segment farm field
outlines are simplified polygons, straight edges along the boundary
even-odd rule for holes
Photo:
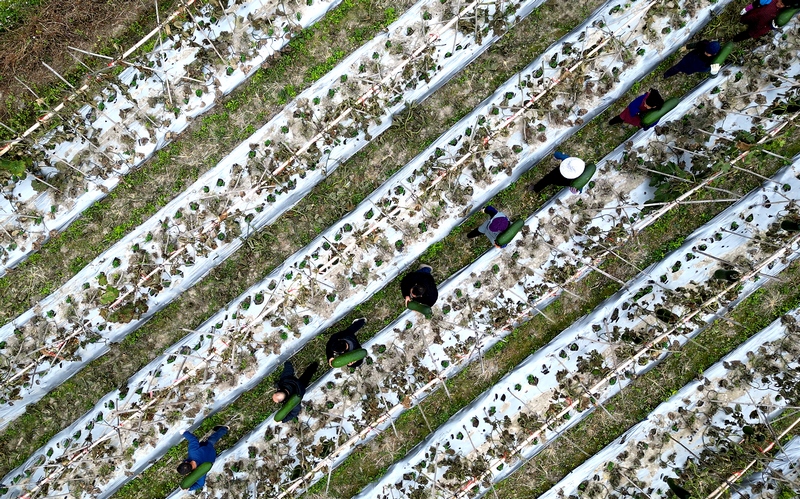
[[[705,73],[664,78],[662,73],[682,56],[681,46],[703,39],[729,39],[741,30],[737,0],[590,1],[574,7],[543,0],[474,2],[444,0],[392,3],[368,0],[285,2],[235,0],[140,6],[98,28],[80,24],[96,44],[30,49],[43,60],[69,59],[0,87],[20,102],[6,106],[0,174],[5,179],[0,288],[0,460],[2,497],[183,497],[174,468],[186,455],[183,430],[206,436],[216,424],[230,425],[202,494],[208,497],[520,497],[627,495],[726,497],[739,488],[764,497],[792,497],[798,485],[773,477],[796,459],[795,309],[800,305],[797,264],[800,149],[797,132],[798,26],[796,17],[761,38],[737,44],[716,78]],[[300,369],[315,360],[325,365],[312,380],[298,421],[276,424],[271,391],[286,360]],[[327,336],[363,316],[368,324],[357,333],[369,356],[359,369],[328,369],[324,351]],[[423,264],[432,265],[440,296],[430,319],[404,308],[398,289],[401,276]],[[557,165],[555,150],[582,158],[598,170],[580,193],[554,187],[536,194],[527,187]],[[650,87],[679,103],[647,131],[606,122]],[[503,250],[465,235],[487,219],[480,209],[490,203],[526,225]],[[49,1],[1,6],[0,38],[10,40],[44,20]],[[764,369],[758,392],[716,381]],[[664,433],[636,454],[619,443],[645,431]],[[696,381],[735,401],[728,407],[702,398]],[[584,477],[592,465],[608,474],[599,486]],[[707,438],[682,444],[684,425]]]

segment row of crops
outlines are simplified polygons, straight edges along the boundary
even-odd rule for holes
[[[3,480],[7,497],[56,495],[108,497],[180,442],[180,433],[234,402],[312,340],[405,271],[418,257],[618,99],[731,2],[608,2],[510,79],[334,225],[141,370],[49,442]],[[786,126],[790,116],[764,117],[768,105],[786,98],[782,84],[798,76],[796,39],[790,31],[757,49],[773,70],[769,73],[733,66],[691,91],[655,130],[641,131],[598,162],[598,176],[582,196],[561,192],[527,219],[524,231],[506,250],[491,250],[443,282],[432,321],[407,311],[368,341],[369,364],[354,373],[328,372],[309,390],[299,427],[265,422],[221,455],[206,487],[212,496],[289,496],[303,492],[421,401],[470,364],[482,362],[482,354],[560,297],[568,285],[602,269],[606,260],[626,253],[628,240],[678,204],[665,202],[660,210],[643,209],[667,180],[648,177],[646,164],[675,162],[692,171],[697,181],[684,199],[740,168],[747,151],[731,159],[729,146],[742,131],[763,130],[765,139]],[[8,361],[0,392],[0,427],[8,427],[33,404],[154,316],[302,198],[333,171],[387,129],[398,112],[432,94],[543,2],[457,4],[421,1],[288,104],[286,108],[145,223],[96,258],[61,288],[0,330],[0,351]],[[629,384],[780,273],[793,261],[798,241],[780,222],[798,216],[794,200],[800,163],[796,160],[697,230],[675,252],[622,285],[621,290],[533,355],[457,414],[361,493],[363,497],[473,496],[483,494]],[[297,25],[323,16],[328,4],[289,14],[281,6],[247,2],[218,11],[212,6],[149,57],[153,67],[170,67],[172,81],[199,77],[219,85],[193,91],[185,84],[184,110],[165,105],[174,96],[164,78],[137,65],[123,71],[112,90],[78,110],[74,120],[44,134],[37,150],[43,164],[94,165],[126,141],[113,132],[134,133],[143,151],[123,153],[114,173],[87,171],[71,178],[73,198],[61,198],[64,188],[35,194],[29,177],[15,187],[35,207],[53,203],[49,214],[63,227],[87,205],[82,196],[106,194],[123,175],[254,71],[255,59],[268,57]],[[732,389],[725,397],[749,397],[776,409],[736,420],[739,428],[776,416],[781,408],[794,405],[791,329],[773,327],[765,334],[759,362],[775,379],[762,380],[765,395],[716,381],[730,379],[725,371],[708,371],[706,384]],[[614,478],[601,480],[607,486],[666,493],[666,474],[658,467],[631,480],[602,453],[596,458]],[[736,431],[707,407],[670,437],[676,441],[703,425],[716,437]],[[20,226],[21,241],[5,254],[8,267],[17,263],[47,238]],[[602,498],[606,492],[582,474],[575,489]],[[653,442],[641,446],[661,453],[665,439],[649,429]],[[747,343],[731,356],[751,362],[754,346]],[[700,448],[670,459],[670,469],[684,465]],[[148,105],[175,118],[154,123]],[[703,390],[685,388],[679,401]],[[235,47],[240,36],[259,40]]]

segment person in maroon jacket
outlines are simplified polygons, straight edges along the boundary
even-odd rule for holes
[[[749,9],[746,7],[742,12],[740,19],[741,23],[747,25],[747,29],[741,33],[737,34],[732,40],[735,42],[740,42],[751,38],[756,39],[762,37],[776,27],[773,23],[779,12],[784,6],[782,0],[755,0]]]
[[[608,123],[610,125],[625,123],[642,128],[641,118],[644,113],[651,110],[661,109],[664,105],[664,101],[657,89],[650,89],[650,91],[638,97],[628,105],[621,114],[611,119]],[[650,127],[655,125],[654,122]]]

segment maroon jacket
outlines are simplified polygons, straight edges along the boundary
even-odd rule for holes
[[[752,9],[740,17],[740,22],[748,26],[747,33],[751,38],[756,39],[766,34],[772,30],[772,22],[776,17],[780,9],[777,0],[773,0],[770,4]]]
[[[628,105],[625,109],[619,116],[624,122],[637,127],[642,127],[641,118],[642,112],[646,111],[643,107],[647,98],[651,94],[648,92],[638,97]]]

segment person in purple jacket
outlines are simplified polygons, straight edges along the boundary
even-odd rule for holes
[[[183,476],[187,475],[203,463],[213,463],[217,455],[214,445],[229,431],[229,426],[217,426],[213,428],[213,434],[207,439],[201,442],[193,433],[186,431],[182,435],[188,442],[188,455],[187,459],[180,463],[177,468],[178,473]],[[194,491],[202,489],[205,483],[205,474],[188,489]]]
[[[511,225],[507,216],[490,205],[487,205],[482,211],[491,217],[480,226],[467,234],[467,238],[471,239],[480,236],[481,234],[485,235],[494,246],[498,248],[504,247],[497,244],[496,241],[497,237]]]
[[[650,91],[638,97],[628,105],[621,114],[611,119],[607,124],[612,125],[623,123],[627,123],[634,126],[642,128],[641,118],[644,113],[648,111],[660,109],[664,105],[664,101],[657,89],[650,89]],[[654,122],[651,126],[655,126]]]

